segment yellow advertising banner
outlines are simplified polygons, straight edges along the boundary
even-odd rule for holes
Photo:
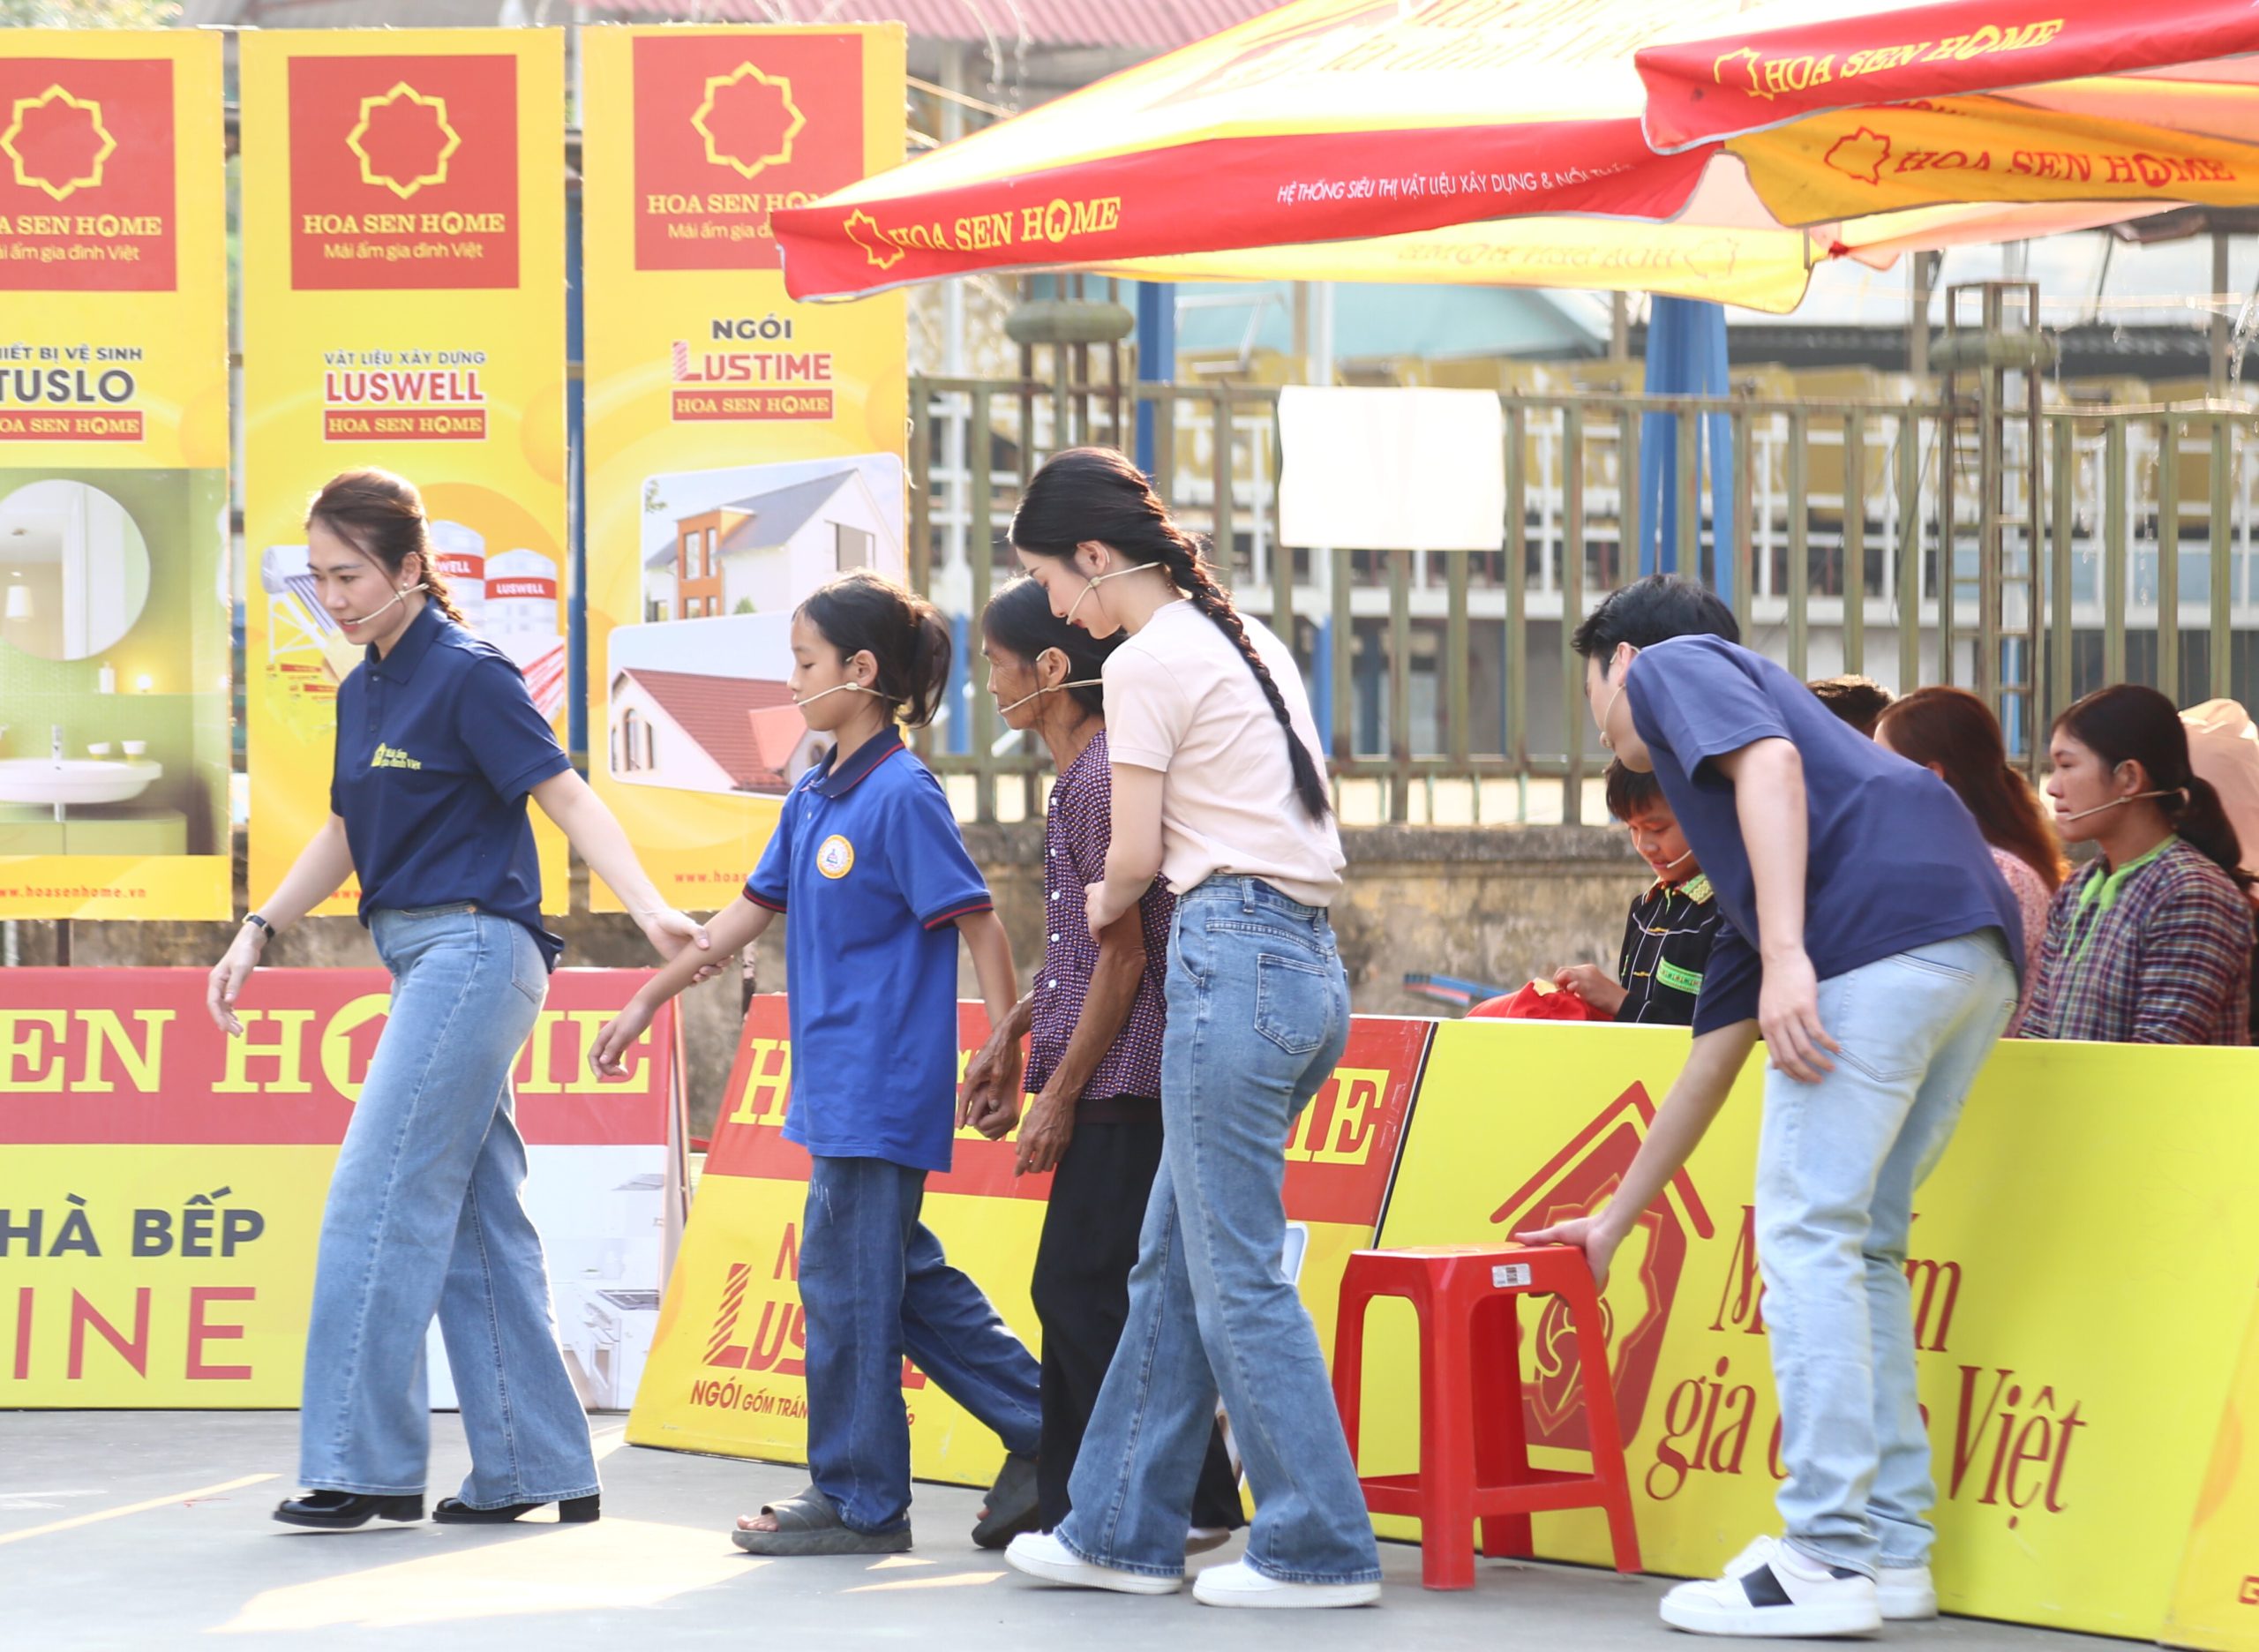
[[[231,912],[228,346],[221,38],[192,32],[0,30],[0,917],[212,920]]]
[[[246,1409],[297,1404],[319,1238],[331,1173],[388,1013],[390,980],[381,970],[260,970],[244,995],[244,1037],[223,1037],[205,1010],[206,972],[196,969],[0,971],[0,1408]],[[589,1043],[645,979],[638,971],[560,970],[512,1076],[530,1167],[524,1203],[543,1234],[568,1370],[590,1408],[622,1408],[634,1391],[664,1274],[663,1237],[671,1124],[679,1107],[679,1031],[671,1010],[636,1044],[621,1082],[597,1081],[586,1066]],[[431,1334],[433,1403],[453,1404],[443,1349]]]
[[[2213,1652],[2259,1652],[2259,1307],[2254,1307],[2237,1376],[2232,1385],[2201,1491],[2171,1613],[2161,1637],[2169,1645],[2207,1648]]]
[[[797,1293],[799,1227],[807,1190],[808,1156],[781,1136],[790,1097],[792,1061],[784,998],[763,996],[752,1008],[627,1436],[632,1443],[794,1462],[806,1453],[805,1320]],[[1287,1272],[1301,1291],[1329,1352],[1340,1280],[1351,1253],[1370,1245],[1411,1111],[1431,1025],[1422,1020],[1357,1017],[1342,1062],[1302,1116],[1286,1149]],[[1052,1178],[1014,1176],[1015,1143],[989,1142],[970,1130],[959,1133],[949,1173],[929,1178],[924,1215],[956,1266],[972,1278],[1031,1349],[1041,1345],[1029,1285]],[[906,1359],[902,1376],[915,1475],[923,1478],[986,1486],[1002,1466],[1002,1445]],[[987,1033],[980,1005],[960,1005],[960,1069]]]
[[[2252,1469],[2219,1466],[2214,1435],[2243,1361],[2259,1254],[2259,1216],[2247,1174],[2259,1149],[2248,1051],[2009,1042],[1985,1067],[1943,1164],[1919,1194],[1909,1273],[1938,1495],[1935,1578],[1945,1611],[2154,1641],[2165,1628],[2192,1521],[2209,1513],[2181,1597],[2188,1623],[2218,1624],[2252,1571]],[[1761,1107],[1761,1059],[1752,1062],[1686,1170],[1617,1260],[1605,1299],[1644,1562],[1666,1574],[1713,1575],[1751,1536],[1775,1530],[1780,1437],[1753,1239],[1752,1178]],[[1664,1030],[1468,1021],[1439,1026],[1381,1234],[1385,1246],[1483,1242],[1595,1208],[1620,1180],[1688,1049],[1685,1035]],[[1385,1303],[1368,1325],[1365,1474],[1415,1468],[1418,1410],[1409,1309]],[[1530,1437],[1542,1466],[1573,1466],[1585,1421],[1555,1307],[1524,1315],[1524,1380]],[[1536,1517],[1540,1554],[1605,1564],[1607,1535],[1596,1511]]]
[[[788,694],[790,614],[807,591],[840,571],[868,566],[899,579],[905,574],[906,307],[898,294],[846,307],[801,306],[787,300],[769,218],[903,159],[905,36],[900,26],[816,28],[606,28],[583,34],[588,640],[591,782],[621,821],[664,898],[684,909],[711,910],[732,898],[772,830],[784,792],[822,751]],[[620,909],[599,882],[591,890],[599,910]]]
[[[2259,159],[2247,142],[2167,131],[2137,121],[2060,114],[2036,128],[2029,110],[2004,99],[1972,97],[1820,113],[1730,140],[1725,146],[1743,161],[1763,203],[1784,223],[1812,223],[1935,205],[1970,202],[2185,202],[2209,205],[2246,205],[2259,180]]]
[[[319,602],[308,570],[304,516],[313,496],[337,473],[370,465],[402,473],[421,489],[432,527],[436,564],[470,627],[511,656],[562,739],[567,715],[563,47],[559,30],[248,32],[241,39],[247,585],[246,657],[251,791],[250,883],[270,889],[328,815],[336,687],[362,654]],[[569,909],[563,835],[536,815],[546,911]],[[318,911],[352,912],[359,894],[350,884]]]

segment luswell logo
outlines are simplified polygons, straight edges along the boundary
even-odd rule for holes
[[[403,750],[379,743],[371,757],[371,767],[376,769],[420,770],[423,765]]]
[[[1670,1183],[1670,1194],[1641,1216],[1632,1237],[1618,1253],[1602,1303],[1622,1437],[1627,1442],[1637,1437],[1657,1370],[1666,1324],[1688,1253],[1688,1229],[1707,1241],[1715,1228],[1686,1171],[1681,1169]],[[1540,1228],[1591,1213],[1610,1198],[1634,1160],[1655,1110],[1643,1085],[1634,1083],[1602,1110],[1493,1213],[1492,1221],[1512,1232]],[[1524,1388],[1530,1445],[1588,1450],[1585,1411],[1573,1355],[1574,1333],[1563,1301],[1548,1296],[1533,1337],[1536,1380]]]

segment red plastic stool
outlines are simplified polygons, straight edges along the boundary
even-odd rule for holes
[[[1586,1258],[1577,1248],[1550,1246],[1441,1247],[1358,1251],[1349,1260],[1340,1292],[1335,1351],[1334,1394],[1353,1460],[1359,1442],[1363,1324],[1372,1297],[1407,1297],[1417,1310],[1421,1330],[1421,1455],[1418,1473],[1360,1478],[1371,1513],[1415,1517],[1422,1525],[1423,1585],[1433,1589],[1467,1588],[1474,1582],[1473,1526],[1479,1519],[1485,1557],[1525,1556],[1533,1551],[1532,1513],[1596,1506],[1607,1511],[1617,1571],[1636,1573],[1640,1565],[1628,1476],[1607,1363],[1601,1308]],[[1571,1316],[1592,1458],[1589,1474],[1535,1469],[1528,1460],[1519,1360],[1515,1301],[1527,1293],[1563,1297]]]

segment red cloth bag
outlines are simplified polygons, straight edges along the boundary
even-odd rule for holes
[[[1469,1017],[1518,1018],[1575,1022],[1611,1021],[1612,1017],[1593,1006],[1572,992],[1534,980],[1511,995],[1492,998],[1473,1007],[1467,1013]]]

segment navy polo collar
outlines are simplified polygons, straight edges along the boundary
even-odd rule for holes
[[[837,749],[827,755],[818,768],[814,789],[828,799],[842,798],[886,759],[904,748],[898,726],[891,724],[860,747],[844,768],[834,770]]]
[[[366,647],[365,661],[388,679],[403,681],[412,676],[438,636],[445,620],[438,604],[427,598],[422,608],[402,633],[388,657],[380,656],[373,642]]]

